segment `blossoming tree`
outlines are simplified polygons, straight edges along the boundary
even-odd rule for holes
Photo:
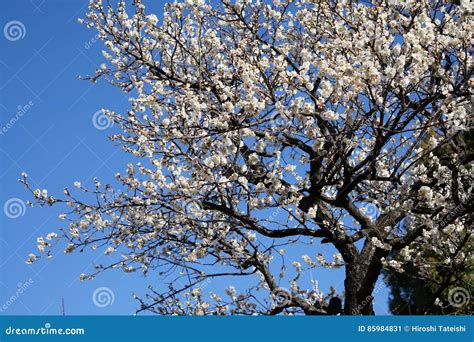
[[[140,300],[139,312],[146,310],[162,314],[326,314],[329,295],[322,294],[315,282],[304,282],[303,274],[313,267],[344,268],[343,314],[373,314],[372,291],[383,268],[402,273],[406,264],[414,265],[422,278],[432,266],[419,251],[426,248],[449,259],[447,267],[458,267],[472,257],[462,247],[472,242],[472,153],[464,148],[463,132],[468,131],[472,82],[472,6],[468,1],[386,0],[295,0],[223,0],[219,1],[189,0],[166,5],[162,18],[147,13],[141,1],[135,0],[132,6],[121,0],[117,5],[91,0],[84,25],[96,29],[107,50],[102,53],[106,60],[90,79],[104,79],[132,95],[128,113],[104,112],[121,130],[111,137],[138,160],[116,175],[120,187],[98,182],[91,188],[76,182],[77,191],[64,190],[64,198],[50,197],[46,191],[30,188],[26,174],[21,180],[41,205],[66,204],[69,209],[60,218],[70,221],[63,231],[38,239],[40,251],[48,255],[55,242],[66,241],[65,253],[84,248],[104,249],[106,254],[117,255],[115,263],[97,266],[97,273],[112,268],[170,275],[167,291],[152,289],[150,294]],[[200,284],[220,278],[215,284],[227,284],[208,295],[201,290]],[[246,289],[232,286],[235,278],[255,278]],[[335,247],[332,260],[320,252],[321,243]],[[452,154],[438,158],[434,152],[448,145]],[[298,259],[286,251],[298,251]],[[32,253],[29,262],[39,258]],[[96,273],[80,277],[93,278]]]

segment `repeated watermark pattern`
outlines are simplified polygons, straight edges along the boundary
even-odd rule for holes
[[[88,50],[96,43],[100,41],[99,36],[99,34],[97,34],[83,45],[86,50]]]
[[[184,206],[184,210],[188,218],[195,219],[200,217],[199,213],[202,209],[202,207],[201,202],[197,200],[192,199],[188,201],[187,201]]]
[[[29,112],[34,105],[33,101],[30,100],[30,101],[23,105],[19,105],[17,108],[17,111],[14,116],[10,118],[6,124],[1,128],[0,129],[0,135],[4,135],[28,112]]]
[[[115,295],[113,291],[108,287],[99,287],[94,291],[92,296],[92,300],[95,306],[101,308],[109,306],[113,304],[115,299]]]
[[[72,58],[63,58],[64,64],[57,63],[58,72],[44,75],[41,84],[47,84],[43,89],[36,89],[34,84],[30,82],[33,78],[31,73],[32,67],[40,58],[46,64],[50,63],[47,45],[55,38],[51,35],[45,43],[38,40],[38,44],[33,43],[24,52],[12,51],[0,59],[0,67],[7,77],[0,87],[5,89],[16,81],[14,93],[20,93],[23,85],[30,93],[34,102],[28,97],[16,99],[10,107],[0,103],[3,113],[0,125],[0,139],[13,134],[13,139],[18,139],[22,144],[16,142],[15,146],[24,146],[26,150],[13,153],[7,146],[0,150],[11,162],[10,167],[23,171],[25,166],[22,160],[39,142],[40,137],[27,147],[27,140],[20,140],[20,135],[16,137],[11,131],[17,129],[19,125],[26,131],[22,121],[29,116],[43,100],[43,95],[47,95],[46,90],[73,66],[81,55],[87,58],[83,53],[84,49],[88,50],[100,40],[97,34],[83,45],[79,44],[77,55]],[[48,302],[46,307],[33,311],[26,307],[24,298],[20,298],[27,291],[38,291],[37,277],[32,290],[33,279],[26,277],[22,278],[18,270],[18,278],[9,286],[5,285],[6,291],[0,303],[0,313],[22,304],[32,314],[43,314],[51,307],[58,307],[55,303]],[[20,17],[11,17],[2,22],[4,42],[14,48],[20,47],[31,39],[29,31],[33,32],[29,19]],[[25,258],[20,248],[23,244],[8,243],[9,237],[0,235],[1,248],[5,247],[9,257],[2,261],[0,273],[7,273],[18,266],[14,260],[17,256],[23,264]],[[11,194],[2,200],[4,215],[9,219],[15,219],[20,222],[30,204],[25,200],[15,197]],[[70,334],[69,330],[52,328],[49,322],[45,325],[39,325],[42,329],[29,329],[34,327],[9,327],[5,333],[12,335],[19,334]],[[94,296],[94,303],[99,307],[110,305],[114,302],[114,293],[110,290],[97,289]],[[106,117],[104,111],[99,111],[94,118],[94,127],[100,130],[110,127],[114,122]],[[42,14],[41,6],[46,2],[42,0],[29,0],[35,12]],[[74,11],[74,20],[83,13],[87,6],[82,3],[80,8],[72,6]],[[17,171],[12,180],[4,169],[4,181],[15,181],[18,177]],[[9,224],[12,231],[18,231],[18,224],[12,220]],[[25,245],[34,234],[23,237]],[[10,65],[8,58],[19,62]],[[27,132],[33,139],[36,134]],[[37,222],[38,226],[42,226],[45,222]],[[23,13],[29,13],[27,7]],[[39,182],[44,183],[46,177]],[[48,38],[38,35],[41,39]],[[35,72],[43,71],[36,68]],[[42,273],[44,267],[37,274]],[[30,50],[34,51],[28,56]],[[24,124],[29,128],[28,123]],[[23,4],[28,5],[28,1]]]
[[[285,307],[291,304],[292,300],[292,296],[290,291],[286,288],[278,287],[271,292],[271,298],[273,303],[275,307],[279,308],[281,307]]]
[[[4,312],[20,298],[22,294],[24,294],[27,290],[34,282],[35,281],[31,278],[30,278],[26,281],[22,282],[18,282],[16,291],[0,306],[0,313]]]
[[[25,38],[27,31],[25,26],[21,21],[13,20],[4,25],[4,35],[7,40],[12,41],[17,41]],[[108,287],[99,287],[93,292],[92,299],[95,306],[102,308],[108,306],[113,305],[115,298],[114,291]],[[26,204],[20,198],[11,198],[4,203],[4,214],[9,218],[18,218],[26,214]],[[470,301],[470,293],[465,288],[459,287],[449,291],[449,301],[452,306],[457,307],[461,307]],[[283,307],[292,303],[292,296],[291,291],[279,287],[272,291],[271,296],[273,302],[276,307]],[[103,110],[99,110],[93,114],[92,119],[93,126],[99,130],[105,130],[113,126],[114,122],[110,116]],[[29,101],[25,106],[18,106],[18,112],[0,130],[0,135],[3,135],[17,123],[19,119],[29,111],[33,105],[33,101]],[[196,212],[202,210],[202,203],[191,199],[185,206],[186,213],[191,217],[197,217]],[[366,215],[374,222],[380,213],[379,207],[372,203],[368,203],[362,207]],[[8,308],[31,284],[24,287],[26,283],[18,283],[18,289],[14,296],[10,297],[9,301],[0,308],[0,313],[4,307]],[[276,127],[282,127],[291,125],[291,118],[286,118],[278,115],[270,124]],[[268,172],[265,168],[257,165],[252,172],[252,176],[259,178],[264,176]],[[99,40],[99,36],[96,35],[84,44],[84,48],[88,50]],[[279,207],[266,219],[274,221],[283,209]],[[378,283],[375,288],[373,294],[375,294],[382,288],[384,283]],[[199,288],[204,288],[211,282],[207,280],[201,284]],[[252,151],[248,151],[241,156],[248,159]],[[51,329],[51,325],[47,322],[42,329]],[[210,246],[215,246],[219,241],[219,239],[215,239]],[[366,301],[372,301],[374,297],[368,297]],[[266,227],[268,222],[262,223]],[[458,208],[454,209],[456,215]],[[11,326],[10,332],[14,330]],[[31,277],[29,281],[33,282]],[[459,210],[463,209],[459,206]],[[365,302],[361,305],[365,306]]]
[[[466,209],[464,208],[466,207],[471,203],[474,198],[474,193],[470,193],[467,197],[462,203],[458,205],[452,210],[441,220],[440,225],[442,227],[446,226],[450,221]]]
[[[460,308],[469,303],[470,299],[470,295],[469,291],[465,288],[461,287],[454,287],[456,288],[451,289],[448,294],[448,301],[450,305],[456,308]]]
[[[26,205],[24,201],[18,198],[9,198],[4,204],[4,214],[9,218],[13,219],[18,218],[22,216],[26,213]]]
[[[362,206],[362,209],[366,216],[373,222],[376,220],[380,213],[378,206],[373,203],[367,203]]]
[[[113,120],[108,116],[107,115],[103,109],[101,109],[93,114],[92,121],[94,127],[99,130],[105,130],[113,126]]]
[[[16,20],[12,20],[12,21],[7,22],[4,27],[4,35],[7,40],[12,41],[16,41],[25,38],[26,34],[26,28],[24,24],[20,21]]]

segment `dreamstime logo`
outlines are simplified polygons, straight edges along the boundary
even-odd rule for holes
[[[258,179],[263,177],[267,174],[267,170],[266,169],[262,164],[258,163],[255,165],[251,165],[248,169],[247,174],[251,177],[256,178]],[[251,155],[255,153],[255,152],[249,149],[250,150],[248,150],[242,154],[242,158],[247,162]],[[222,173],[225,174],[226,172]],[[227,169],[230,170],[230,169],[231,168]]]
[[[15,20],[14,20],[5,24],[4,29],[4,35],[7,40],[12,41],[16,41],[22,39],[26,36],[26,28],[22,22]]]
[[[26,205],[21,199],[17,198],[11,198],[5,202],[4,207],[4,212],[7,217],[12,219],[17,218],[24,215],[26,211]]]
[[[448,303],[454,307],[459,308],[465,305],[466,304],[470,301],[470,295],[468,290],[462,287],[458,287],[451,289],[448,294]]]
[[[290,119],[286,118],[281,115],[279,115],[270,121],[270,126],[273,130],[278,129],[286,128],[290,127],[292,123]]]
[[[253,168],[254,169],[249,170],[250,175],[258,179],[262,177],[266,176],[267,172],[267,170],[262,166],[259,165]]]
[[[52,327],[51,323],[48,322],[43,325],[45,326],[35,327],[30,326],[28,327],[18,327],[10,326],[5,329],[5,334],[8,335],[85,335],[85,328],[58,328]]]
[[[113,126],[113,120],[107,115],[103,109],[99,110],[100,111],[95,112],[92,118],[92,122],[95,128],[99,130],[104,130],[109,128]]]
[[[375,221],[379,214],[379,209],[376,204],[370,203],[364,204],[362,208],[366,216],[370,218],[371,221]]]
[[[115,297],[114,293],[110,288],[106,287],[99,287],[93,292],[92,299],[95,306],[102,308],[113,304],[115,299]]]
[[[199,217],[199,212],[201,212],[202,208],[200,201],[193,199],[191,199],[185,203],[184,210],[186,217],[190,218],[195,219]]]
[[[271,292],[271,298],[273,302],[276,307],[284,307],[289,305],[292,301],[292,296],[290,292],[287,289],[278,287]]]

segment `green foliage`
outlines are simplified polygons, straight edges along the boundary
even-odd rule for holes
[[[432,253],[427,247],[421,252],[426,260],[430,260],[431,264],[427,275],[422,278],[418,276],[420,268],[412,264],[405,265],[403,273],[394,274],[384,271],[385,282],[390,286],[389,308],[392,313],[398,315],[422,315],[426,314],[441,315],[451,314],[464,315],[474,314],[474,240],[472,236],[472,209],[464,233],[466,237],[463,245],[458,247],[457,251],[447,251],[444,255]],[[473,129],[460,136],[458,140],[452,144],[448,144],[434,152],[440,158],[448,158],[455,150],[461,146],[469,151],[471,158],[474,153],[474,140]],[[463,255],[462,262],[453,263],[452,259],[459,255]],[[422,148],[429,149],[427,141],[422,141]],[[472,208],[472,203],[465,203],[464,205]],[[472,160],[466,160],[465,164],[469,164]]]
[[[473,237],[460,251],[466,255],[463,263],[456,267],[451,264],[446,264],[446,260],[441,260],[436,258],[433,253],[425,252],[427,259],[431,260],[434,266],[430,268],[428,280],[417,277],[418,269],[415,265],[409,265],[405,266],[405,272],[394,274],[385,271],[384,276],[386,283],[390,286],[389,308],[391,312],[396,315],[421,315],[428,314],[437,315],[458,314],[474,314],[474,301],[473,297],[474,291],[474,264],[472,256],[472,252],[474,245]],[[435,302],[437,297],[440,301],[439,303]],[[467,294],[466,299],[461,298]]]

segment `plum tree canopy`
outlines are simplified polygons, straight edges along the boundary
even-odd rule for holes
[[[62,198],[49,196],[47,191],[30,188],[26,174],[21,179],[41,205],[66,204],[69,209],[60,217],[69,223],[62,231],[38,239],[38,250],[49,255],[52,245],[65,241],[65,252],[88,248],[103,250],[117,261],[109,265],[98,265],[97,273],[110,268],[168,275],[169,284],[165,290],[152,288],[147,298],[139,298],[139,310],[166,314],[325,314],[332,293],[322,293],[316,281],[308,281],[303,275],[314,267],[345,268],[343,314],[373,314],[373,289],[383,267],[395,273],[412,264],[423,278],[433,265],[423,258],[425,249],[448,258],[446,266],[457,267],[471,257],[463,247],[471,239],[472,209],[472,153],[466,149],[462,133],[469,129],[472,88],[472,5],[469,1],[385,0],[363,1],[335,0],[295,1],[225,0],[217,1],[191,0],[166,4],[162,18],[147,12],[141,1],[135,0],[132,6],[91,0],[88,14],[80,22],[97,31],[106,48],[103,63],[89,80],[104,79],[131,95],[129,112],[103,111],[120,131],[110,137],[138,160],[116,175],[119,187],[98,182],[91,188],[77,182],[75,192],[65,189]],[[218,278],[210,294],[205,293],[199,285]],[[334,246],[334,254],[321,253],[321,243]],[[449,145],[450,155],[439,156],[434,152]],[[80,276],[92,280],[96,273]],[[30,262],[39,257],[31,253]]]

